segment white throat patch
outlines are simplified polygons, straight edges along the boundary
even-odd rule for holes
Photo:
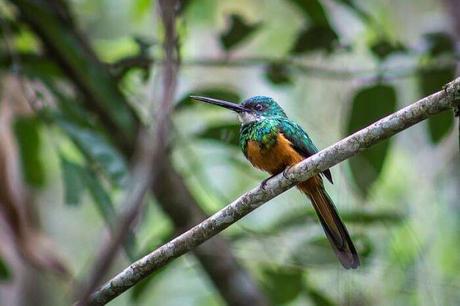
[[[253,113],[246,112],[242,112],[237,114],[240,121],[243,125],[252,122],[259,121],[263,119],[263,117]]]

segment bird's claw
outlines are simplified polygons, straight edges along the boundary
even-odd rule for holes
[[[264,191],[266,188],[266,186],[268,182],[273,176],[271,176],[265,179],[261,182],[261,187]]]
[[[268,181],[278,174],[280,173],[277,173],[263,180],[260,185],[261,185],[261,188],[265,190],[267,185]],[[284,178],[289,179],[289,177],[287,175],[287,171],[288,171],[293,167],[291,166],[287,166],[282,172],[282,174]]]
[[[283,171],[282,173],[284,178],[289,179],[288,174],[287,176],[287,172],[293,167],[291,166],[287,166]]]

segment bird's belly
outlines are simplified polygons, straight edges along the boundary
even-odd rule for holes
[[[304,159],[292,146],[290,141],[285,138],[283,134],[277,134],[277,139],[275,144],[268,148],[261,146],[257,141],[249,140],[247,146],[247,156],[249,161],[256,167],[272,174],[276,174],[281,172],[287,167],[295,164]]]

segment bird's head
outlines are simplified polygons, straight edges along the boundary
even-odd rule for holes
[[[248,99],[244,101],[240,104],[237,104],[221,100],[206,97],[196,96],[191,96],[191,98],[195,100],[220,106],[234,111],[237,113],[240,120],[243,124],[261,120],[272,117],[287,117],[284,111],[279,105],[276,101],[269,97],[265,96],[255,96]]]

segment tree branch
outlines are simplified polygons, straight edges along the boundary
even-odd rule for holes
[[[91,305],[104,305],[131,287],[154,271],[209,239],[276,196],[297,184],[331,167],[417,123],[433,115],[458,106],[460,97],[460,77],[445,86],[443,90],[422,99],[376,122],[312,156],[289,169],[285,175],[280,174],[269,180],[264,188],[259,186],[246,193],[204,221],[132,264],[113,278],[91,296]]]

